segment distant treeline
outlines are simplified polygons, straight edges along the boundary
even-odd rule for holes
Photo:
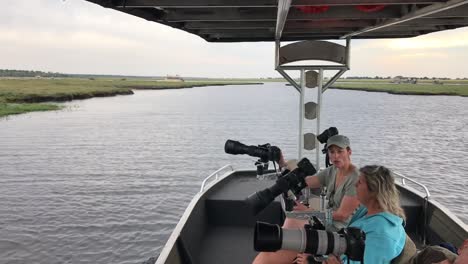
[[[71,77],[71,75],[67,74],[58,73],[52,72],[32,71],[22,70],[16,70],[0,69],[0,77]]]
[[[96,78],[103,77],[112,78],[133,77],[137,78],[142,76],[132,76],[114,75],[110,75],[88,74],[68,74],[53,72],[34,71],[22,70],[18,70],[0,69],[0,77],[36,77],[51,78],[53,77],[58,78],[62,77],[87,78]]]
[[[42,78],[63,78],[67,77],[80,78],[141,78],[164,79],[168,76],[141,76],[119,75],[93,74],[67,74],[55,72],[33,71],[24,70],[20,70],[0,69],[0,77],[24,77],[35,78],[33,77]],[[451,80],[451,78],[441,77],[442,78],[430,77],[409,77],[397,76],[393,77],[389,76],[385,77],[377,76],[373,77],[367,76],[348,76],[343,79],[371,79],[376,80],[381,79],[406,78],[410,79],[429,80]],[[238,79],[236,78],[218,78],[196,77],[185,77],[182,79],[195,81],[198,80],[205,80],[212,79],[221,80]],[[248,78],[251,79],[280,79],[277,77],[268,77],[266,78]],[[456,78],[456,80],[468,80],[468,78]]]

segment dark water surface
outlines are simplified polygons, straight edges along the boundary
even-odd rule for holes
[[[297,91],[283,84],[273,83],[257,86],[237,86],[207,87],[181,90],[135,91],[135,95],[92,99],[67,103],[69,109],[62,111],[24,114],[0,120],[0,263],[139,263],[158,254],[194,194],[198,191],[201,181],[211,172],[226,164],[233,164],[237,168],[253,168],[254,158],[243,156],[228,156],[223,150],[225,139],[236,139],[251,145],[269,142],[282,148],[286,156],[296,157],[298,101]],[[383,164],[427,184],[434,197],[468,224],[468,200],[466,193],[468,182],[468,98],[443,96],[414,96],[339,90],[326,91],[322,128],[334,125],[351,138],[353,151],[353,162],[359,165],[375,163]]]

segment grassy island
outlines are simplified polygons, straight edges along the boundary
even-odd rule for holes
[[[441,95],[464,96],[464,97],[468,96],[468,81],[464,80],[457,81],[453,80],[444,81],[443,85],[439,83],[434,83],[431,81],[420,81],[416,84],[402,83],[398,84],[392,83],[388,80],[372,80],[340,79],[339,81],[332,85],[332,88],[338,89],[359,90],[373,92],[385,92],[393,94],[418,95]]]
[[[260,84],[262,83],[248,81],[242,82],[235,80],[217,81],[208,80],[184,81],[171,81],[157,80],[149,78],[133,78],[129,79],[125,78],[4,78],[0,80],[0,117],[13,114],[19,114],[34,111],[40,111],[57,110],[63,107],[52,102],[59,102],[98,97],[133,94],[132,89],[176,89],[218,85]]]

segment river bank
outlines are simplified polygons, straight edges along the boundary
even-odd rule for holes
[[[44,102],[62,102],[80,99],[86,99],[96,97],[103,97],[121,95],[129,95],[133,94],[132,89],[181,89],[206,86],[237,85],[246,85],[263,84],[257,82],[219,81],[205,80],[189,81],[184,82],[178,81],[168,81],[149,79],[104,78],[56,78],[50,79],[17,78],[13,79],[0,79],[0,117],[14,114],[18,114],[35,111],[41,111],[58,110],[63,107],[58,104]]]
[[[384,92],[392,94],[409,95],[440,95],[457,96],[468,97],[468,83],[452,84],[433,84],[429,83],[413,84],[396,84],[385,82],[363,82],[358,80],[352,81],[345,80],[347,82],[337,82],[330,87],[334,89],[351,90],[357,90],[371,92]]]

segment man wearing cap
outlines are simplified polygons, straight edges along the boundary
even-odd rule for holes
[[[328,207],[332,209],[332,215],[333,223],[331,229],[332,232],[347,226],[352,216],[359,204],[356,194],[356,185],[359,175],[359,171],[351,162],[350,157],[352,153],[348,137],[341,135],[334,135],[327,140],[327,149],[330,161],[332,165],[316,174],[305,178],[306,183],[309,188],[315,188],[326,187],[327,191],[326,195],[329,202]],[[276,252],[261,252],[256,258],[253,263],[257,264],[264,263],[292,263],[296,256],[297,252],[286,250],[280,250]],[[283,227],[288,228],[293,228],[302,227],[308,222],[304,220],[286,218]],[[310,208],[296,202],[295,210],[310,210]],[[287,164],[281,159],[279,166]]]

